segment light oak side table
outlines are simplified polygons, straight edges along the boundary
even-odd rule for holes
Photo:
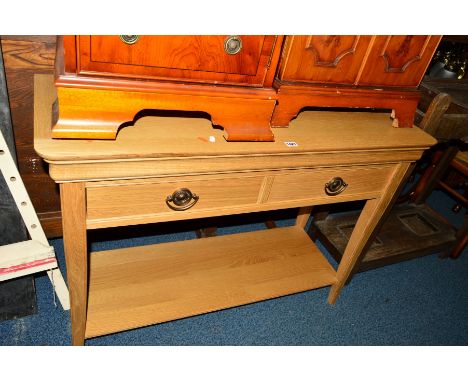
[[[287,128],[275,130],[276,142],[225,142],[221,130],[213,129],[209,120],[190,118],[146,117],[121,130],[116,141],[71,140],[52,139],[50,133],[55,92],[52,76],[38,75],[35,79],[35,150],[49,165],[50,176],[60,185],[67,275],[71,304],[72,344],[81,345],[89,338],[331,285],[328,302],[334,304],[358,259],[414,163],[435,140],[417,128],[394,129],[388,114],[353,112],[304,112]],[[116,250],[88,253],[87,230],[274,210],[299,207],[296,226]],[[304,230],[313,205],[366,199],[365,206],[355,227],[337,271],[331,266]]]

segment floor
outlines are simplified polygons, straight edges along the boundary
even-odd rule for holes
[[[87,340],[86,345],[328,345],[468,345],[468,254],[466,250],[458,260],[441,259],[435,254],[357,274],[349,285],[344,288],[336,304],[332,306],[326,303],[329,287],[221,311]],[[0,345],[70,345],[70,326],[69,313],[54,305],[53,292],[48,278],[43,274],[36,278],[38,314],[15,320],[0,322]],[[195,238],[194,230],[188,227],[173,224],[167,227],[155,226],[168,230],[178,230],[176,234],[147,232],[137,237],[130,237],[128,232],[118,231],[105,231],[93,239],[92,250],[116,248],[121,246],[138,245]],[[429,199],[429,204],[449,218],[456,226],[462,223],[464,210],[459,214],[453,214],[450,209],[454,202],[437,190]],[[223,234],[265,228],[261,221],[241,226],[234,222],[234,226],[220,228],[217,234]],[[51,240],[65,276],[62,239]],[[279,226],[294,225],[294,220],[287,211],[276,220]],[[337,265],[328,254],[331,264]]]

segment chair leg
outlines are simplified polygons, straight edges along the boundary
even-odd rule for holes
[[[468,215],[465,215],[464,223],[462,228],[457,232],[457,240],[455,245],[449,253],[449,257],[453,259],[457,259],[460,255],[466,246],[468,242]]]
[[[208,227],[195,230],[195,231],[197,238],[204,238],[216,236],[217,227],[215,226],[213,227]]]
[[[457,244],[450,254],[449,257],[453,259],[457,259],[466,246],[468,242],[468,234],[465,234],[465,235]]]

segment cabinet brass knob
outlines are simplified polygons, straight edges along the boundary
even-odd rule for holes
[[[337,195],[344,191],[348,185],[341,177],[335,177],[325,184],[325,193],[328,195],[332,196]]]
[[[224,49],[227,54],[234,55],[240,52],[242,48],[242,39],[238,36],[229,36],[225,39],[224,44]]]
[[[139,40],[140,36],[138,35],[120,35],[119,37],[121,41],[122,41],[126,44],[130,45],[134,44]]]
[[[172,195],[166,197],[166,203],[168,206],[170,208],[177,211],[182,211],[187,210],[194,206],[197,202],[200,197],[193,193],[187,188],[181,188],[175,191],[174,191]]]

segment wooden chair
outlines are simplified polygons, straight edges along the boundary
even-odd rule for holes
[[[463,207],[467,208],[468,180],[468,153],[467,149],[468,127],[468,115],[464,123],[461,128],[444,131],[444,126],[440,127],[440,118],[438,124],[430,123],[424,126],[424,119],[421,127],[438,139],[443,142],[432,150],[432,159],[431,163],[423,174],[410,196],[409,201],[418,205],[425,202],[429,195],[437,188],[445,192],[457,202],[456,206],[452,209],[457,214]],[[443,253],[441,257],[458,258],[466,246],[468,239],[468,217],[465,212],[464,225],[457,230],[455,242]],[[450,97],[445,100],[445,93],[440,93],[434,100],[430,106],[438,104],[445,108],[445,104]]]
[[[446,154],[441,157],[432,174],[427,182],[435,188],[439,188],[445,192],[457,202],[452,210],[457,214],[463,207],[467,208],[468,180],[468,151],[460,151],[458,146],[454,145],[447,150]],[[456,237],[456,241],[443,253],[441,257],[449,257],[454,259],[458,258],[468,243],[468,216],[465,211],[464,221],[463,225],[457,230]],[[420,202],[419,196],[415,202]]]

